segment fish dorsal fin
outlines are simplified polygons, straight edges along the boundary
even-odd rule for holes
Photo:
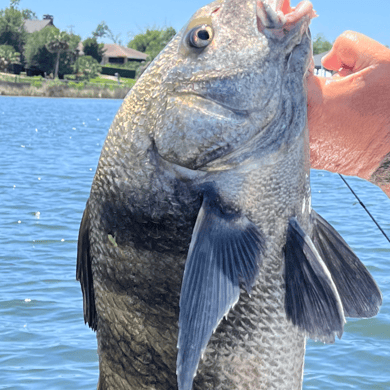
[[[90,242],[89,233],[90,225],[89,208],[87,203],[86,209],[84,211],[79,232],[77,252],[77,258],[76,279],[80,281],[83,297],[84,320],[93,330],[97,330],[97,319],[95,303],[95,297],[93,284],[92,267],[92,261],[90,253]]]
[[[346,317],[363,318],[373,317],[377,314],[382,303],[382,295],[376,283],[364,265],[354,253],[348,245],[334,228],[316,212],[313,209],[311,214],[313,225],[313,243],[330,272],[341,299]]]
[[[238,301],[240,293],[240,284],[249,292],[254,284],[261,264],[261,256],[263,249],[263,238],[259,229],[244,216],[231,213],[224,213],[216,199],[205,196],[195,225],[185,266],[180,299],[179,333],[178,344],[177,371],[179,390],[191,390],[194,377],[201,357],[211,336],[224,316],[226,316],[233,305]]]
[[[333,343],[336,335],[341,338],[345,321],[342,304],[338,292],[328,269],[319,254],[310,238],[303,230],[295,218],[291,218],[287,231],[287,239],[285,249],[285,271],[286,293],[285,304],[287,316],[291,321],[306,333],[308,337],[328,343]]]

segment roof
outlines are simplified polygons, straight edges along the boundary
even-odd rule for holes
[[[313,56],[315,67],[317,69],[319,69],[323,67],[321,61],[321,60],[325,55],[329,53],[329,51],[327,51]]]
[[[104,57],[124,57],[130,59],[146,60],[147,56],[147,54],[138,51],[130,48],[121,46],[117,44],[104,44]]]
[[[47,26],[53,26],[53,21],[50,19],[46,19],[42,20],[25,20],[24,23],[24,28],[27,33],[31,33],[42,30],[44,28]]]

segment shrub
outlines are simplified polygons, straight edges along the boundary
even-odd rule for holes
[[[82,90],[84,88],[85,84],[82,82],[77,83],[73,81],[70,81],[68,84],[69,87],[74,88],[80,90]]]
[[[100,72],[102,67],[99,64],[93,57],[89,56],[83,56],[78,58],[75,64],[75,70],[80,77],[87,80],[97,77]]]
[[[42,86],[42,81],[35,81],[35,80],[31,83],[31,87],[32,86],[36,88],[41,88]]]

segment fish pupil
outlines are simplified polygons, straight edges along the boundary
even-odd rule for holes
[[[199,39],[203,40],[207,40],[211,37],[210,36],[207,30],[200,30],[199,32],[198,30],[197,36]]]

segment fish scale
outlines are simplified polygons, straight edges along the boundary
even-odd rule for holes
[[[311,44],[307,28],[313,13],[310,3],[305,1],[294,10],[287,0],[272,2],[268,7],[254,0],[218,0],[200,9],[148,68],[125,99],[112,124],[104,144],[80,228],[76,277],[80,280],[84,299],[84,319],[97,333],[99,361],[99,390],[145,389],[152,390],[258,389],[299,390],[302,384],[306,336],[330,343],[344,330],[344,312],[363,317],[375,316],[381,303],[381,294],[369,273],[334,229],[310,207],[310,173],[305,81],[311,55]]]

